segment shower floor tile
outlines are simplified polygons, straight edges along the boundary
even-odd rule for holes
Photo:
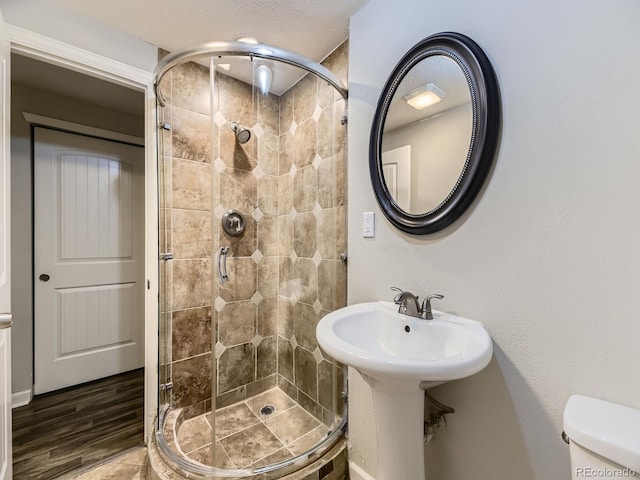
[[[242,468],[246,467],[269,455],[274,452],[283,448],[283,444],[264,424],[260,423],[227,437],[220,442],[232,461],[237,467]]]
[[[182,425],[179,431],[177,441],[184,453],[189,453],[211,443],[211,436],[212,430],[210,424],[204,416],[199,416],[185,421]]]
[[[277,387],[260,394],[216,411],[216,444],[214,466],[227,469],[242,468],[256,468],[288,459],[305,452],[325,437],[330,430]],[[177,434],[177,445],[184,456],[206,465],[211,465],[211,426],[211,412],[184,421]],[[265,410],[271,413],[262,413],[264,407],[271,407]]]
[[[263,418],[274,416],[296,405],[296,402],[287,395],[281,390],[277,388],[273,388],[261,394],[255,396],[245,402],[256,415]],[[269,416],[263,415],[259,412],[263,407],[270,405],[275,407],[275,411]]]
[[[216,442],[214,467],[224,469],[234,469],[235,465],[231,461],[229,457],[219,441]],[[211,453],[210,444],[190,453],[189,457],[194,460],[205,465],[211,465]]]
[[[299,455],[305,452],[311,448],[325,438],[327,434],[327,430],[325,426],[320,426],[286,446],[295,455]]]
[[[256,415],[245,402],[244,402],[221,409],[216,412],[216,437],[219,439],[227,437],[244,429],[260,423],[260,419]],[[210,419],[210,413],[205,415]]]
[[[287,446],[319,426],[320,422],[297,405],[277,415],[268,417],[264,422],[274,434]]]
[[[250,465],[250,468],[258,468],[277,463],[288,459],[293,458],[294,455],[286,448],[281,448],[275,452],[265,457]]]

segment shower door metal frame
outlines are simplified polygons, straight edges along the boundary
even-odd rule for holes
[[[246,56],[277,61],[300,68],[324,80],[335,88],[346,101],[348,97],[348,89],[332,72],[321,64],[288,50],[264,44],[251,44],[243,42],[227,42],[220,41],[205,43],[179,50],[164,57],[155,68],[154,75],[157,98],[161,106],[165,106],[165,100],[158,86],[162,80],[163,76],[174,67],[179,64],[193,60],[205,55],[220,56]]]

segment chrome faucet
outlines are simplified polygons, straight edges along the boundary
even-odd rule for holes
[[[392,287],[392,289],[399,292],[393,299],[395,304],[399,305],[399,309],[398,312],[403,314],[420,318],[421,317],[422,309],[419,303],[418,297],[409,292],[402,290],[396,287]]]
[[[445,297],[439,294],[428,295],[423,301],[421,306],[419,302],[419,297],[409,292],[396,287],[391,287],[391,289],[398,292],[398,293],[393,300],[395,304],[399,305],[398,313],[428,320],[433,320],[433,315],[431,307],[431,298],[442,299]]]

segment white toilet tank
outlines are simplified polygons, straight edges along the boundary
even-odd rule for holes
[[[572,475],[572,479],[576,480],[580,479],[635,478],[640,480],[640,410],[585,396],[575,395],[570,397],[564,411],[563,430],[569,438]]]

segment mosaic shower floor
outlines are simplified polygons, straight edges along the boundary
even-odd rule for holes
[[[303,453],[328,435],[329,428],[303,409],[303,408],[277,387],[246,400],[218,410],[216,414],[214,459],[211,458],[211,412],[190,419],[183,422],[176,433],[176,441],[173,447],[176,452],[200,463],[226,469],[256,468],[288,459]]]

